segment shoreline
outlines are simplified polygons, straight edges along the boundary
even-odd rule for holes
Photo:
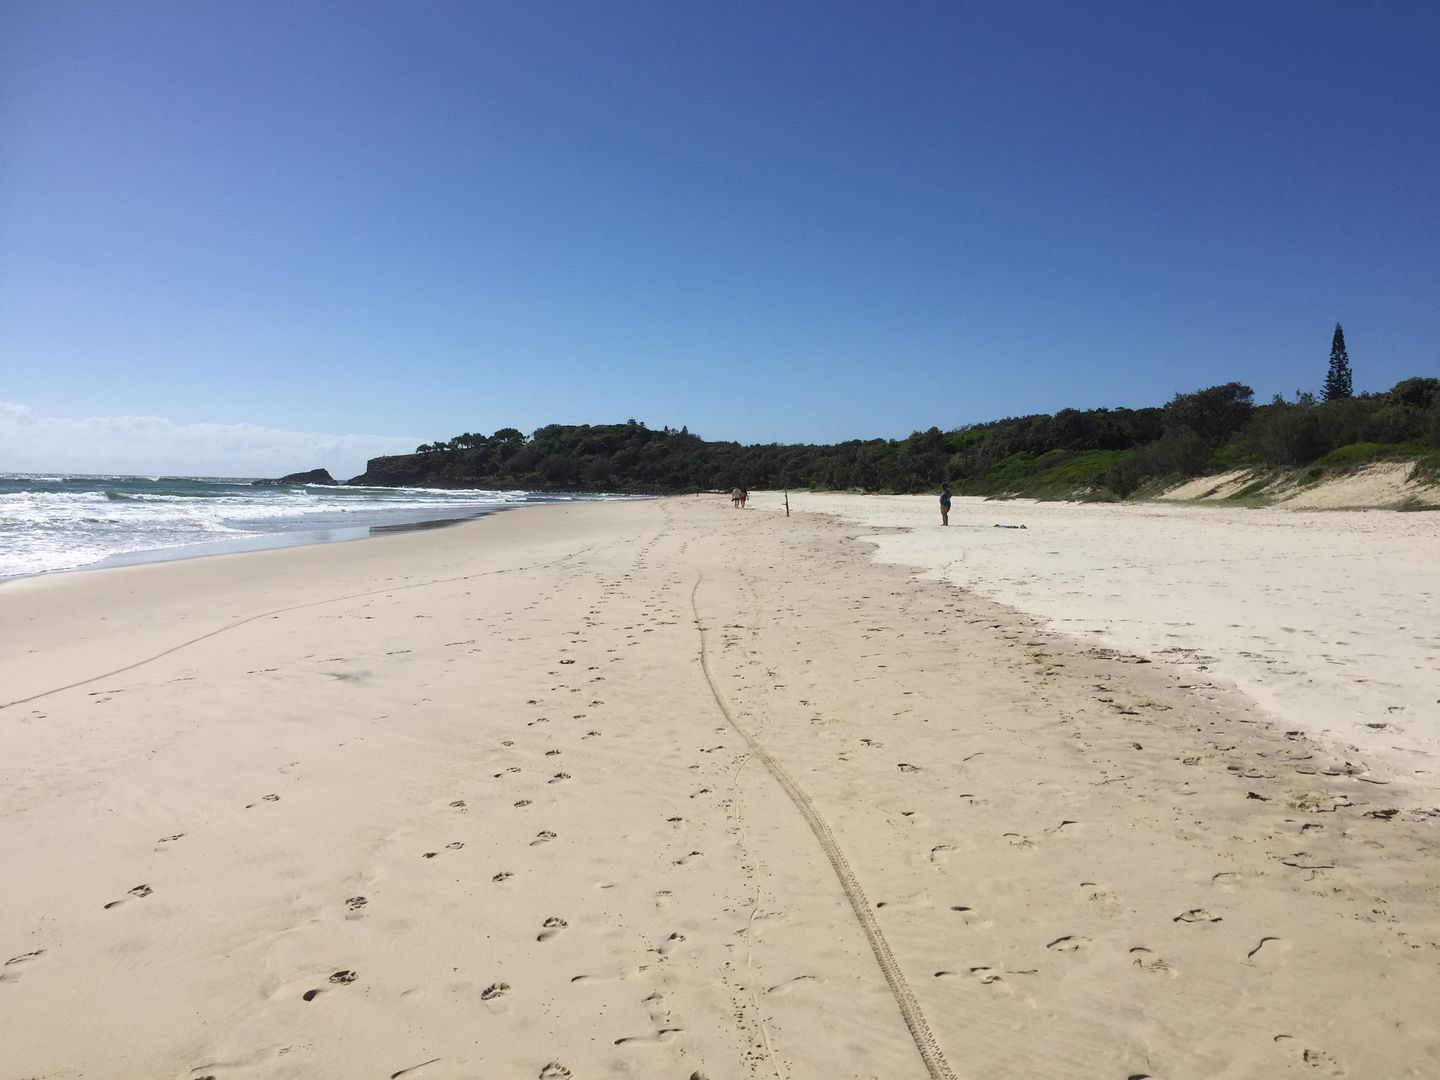
[[[349,542],[394,527],[412,528],[449,520],[465,520],[500,508],[615,497],[526,491],[371,489],[342,486],[279,486],[206,478],[104,478],[78,476],[0,477],[0,535],[0,581],[36,574],[198,557],[287,546]]]
[[[493,514],[522,507],[498,506],[468,512],[451,517],[374,525],[305,529],[240,537],[169,547],[140,550],[108,556],[91,563],[24,574],[13,574],[0,577],[0,589],[12,582],[125,567],[167,563],[290,548],[345,544],[391,534],[451,527]]]
[[[1170,668],[1079,644],[984,596],[876,557],[865,531],[819,514],[736,513],[721,496],[559,505],[359,543],[144,565],[18,582],[0,629],[0,680],[26,703],[0,706],[0,862],[17,867],[0,920],[0,1024],[9,1034],[0,1080],[59,1073],[76,1079],[409,1076],[430,1080],[472,1077],[731,1076],[754,1070],[794,1076],[1151,1075],[1187,1080],[1223,1075],[1424,1075],[1440,1053],[1436,815],[1353,773],[1319,742],[1284,731],[1236,691],[1198,689]]]

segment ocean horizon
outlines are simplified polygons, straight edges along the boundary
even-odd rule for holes
[[[275,485],[248,478],[27,472],[0,472],[0,582],[22,576],[303,544],[351,541],[394,529],[453,523],[517,506],[624,498],[628,496],[506,490],[351,487],[347,485]]]

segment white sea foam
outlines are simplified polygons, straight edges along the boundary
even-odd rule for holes
[[[510,506],[578,498],[521,491],[443,490],[413,488],[305,487],[256,485],[246,481],[168,477],[73,476],[53,474],[0,474],[0,578],[84,566],[110,558],[248,537],[333,538],[332,532],[429,520],[466,517]]]

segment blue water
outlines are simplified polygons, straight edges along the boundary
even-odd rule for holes
[[[458,520],[515,506],[608,498],[507,491],[301,486],[258,486],[241,479],[0,473],[0,578],[88,566],[181,557],[258,547],[355,539],[383,530],[429,522]]]

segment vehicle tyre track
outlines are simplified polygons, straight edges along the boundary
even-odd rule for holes
[[[700,639],[699,658],[714,699],[731,728],[743,739],[754,758],[762,763],[801,814],[829,861],[843,891],[869,943],[908,1029],[932,1080],[957,1080],[928,1024],[923,1012],[880,928],[864,891],[825,821],[806,792],[737,719],[713,672],[707,630],[700,616],[697,595],[705,575],[700,571],[691,593],[691,606]]]

